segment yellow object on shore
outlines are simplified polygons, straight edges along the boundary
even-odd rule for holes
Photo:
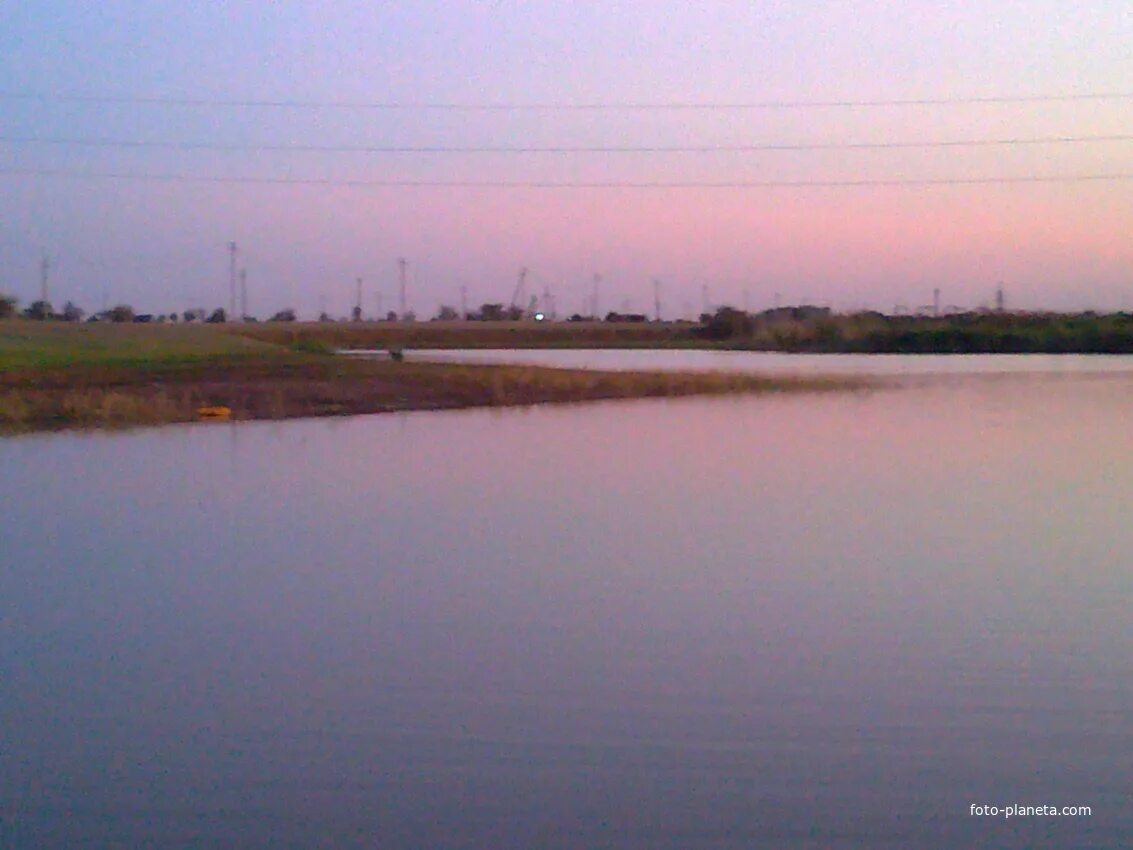
[[[228,419],[231,415],[231,409],[224,406],[205,406],[198,409],[198,414],[201,419]]]

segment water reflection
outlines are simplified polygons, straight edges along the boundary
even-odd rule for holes
[[[1133,548],[1126,507],[1133,495],[1129,422],[1133,380],[1102,377],[962,381],[889,392],[678,400],[155,430],[113,435],[59,435],[3,441],[0,696],[0,838],[10,846],[690,847],[929,847],[1118,846],[1129,829],[1131,663],[1125,650],[1133,583],[1123,552]],[[1091,819],[991,821],[968,816],[969,803],[1092,804]]]

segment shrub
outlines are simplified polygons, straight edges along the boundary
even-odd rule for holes
[[[752,316],[745,312],[734,308],[725,306],[720,308],[704,322],[701,333],[706,338],[714,340],[721,340],[751,336],[755,328],[755,321]]]
[[[24,314],[25,318],[44,321],[55,317],[54,309],[48,301],[38,300],[25,309]]]
[[[111,322],[122,323],[132,322],[136,316],[132,306],[121,304],[110,309],[106,314],[107,317]]]

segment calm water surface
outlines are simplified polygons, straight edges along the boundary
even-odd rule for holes
[[[1133,831],[1133,569],[1133,375],[1116,373],[956,378],[873,392],[658,401],[171,428],[115,434],[29,436],[0,443],[0,847],[338,847],[923,848],[1124,847]],[[1090,818],[972,818],[970,805],[1091,805]]]
[[[406,354],[413,359],[478,363],[501,363],[618,370],[635,369],[753,371],[781,374],[849,374],[854,375],[915,376],[1022,374],[1077,374],[1101,372],[1133,372],[1133,356],[1127,355],[851,355],[795,354],[764,352],[658,349],[473,349],[469,350],[412,350]],[[360,357],[375,352],[348,352]]]

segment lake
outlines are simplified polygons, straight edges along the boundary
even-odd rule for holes
[[[929,359],[885,358],[876,371],[919,378],[876,390],[642,401],[28,436],[0,442],[0,847],[775,848],[929,848],[1122,847],[1133,832],[1133,557],[1133,361],[1126,358],[993,358]],[[972,816],[971,805],[1090,806],[1090,816]],[[671,366],[692,352],[609,352],[605,364]],[[819,372],[860,372],[862,367],[825,355]]]

